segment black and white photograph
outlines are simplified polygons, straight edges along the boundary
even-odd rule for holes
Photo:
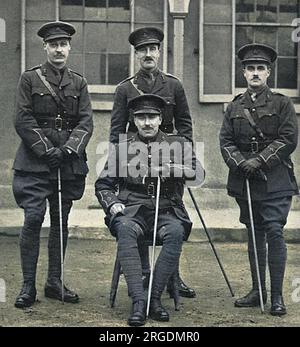
[[[227,328],[300,327],[300,153],[299,138],[300,92],[300,0],[0,0],[0,327],[92,328],[97,343],[200,342],[202,327]]]

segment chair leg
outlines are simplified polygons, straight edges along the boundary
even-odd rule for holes
[[[179,276],[178,269],[176,269],[176,270],[171,277],[171,284],[172,288],[171,288],[173,296],[174,301],[175,311],[179,311],[180,298],[179,293]]]
[[[110,296],[110,304],[111,308],[113,308],[115,304],[115,300],[117,292],[119,281],[121,270],[121,265],[119,261],[118,256],[116,256],[116,258],[113,273],[111,285]]]

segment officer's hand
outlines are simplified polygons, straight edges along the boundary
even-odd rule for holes
[[[69,161],[73,159],[74,158],[74,154],[76,153],[74,153],[69,149],[65,147],[60,147],[60,151],[61,150],[63,154],[64,160]]]
[[[53,149],[47,153],[46,154],[45,156],[47,163],[51,169],[53,169],[58,168],[61,164],[64,158],[63,152],[58,148],[55,148]]]
[[[125,205],[121,203],[117,203],[113,204],[110,208],[110,211],[111,215],[114,215],[120,212],[123,212],[125,208]]]
[[[255,173],[255,171],[261,168],[262,164],[262,162],[260,158],[251,158],[241,163],[240,166],[239,166],[246,178],[248,178]]]

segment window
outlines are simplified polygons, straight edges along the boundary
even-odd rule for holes
[[[202,0],[202,21],[200,21],[200,28],[203,32],[204,40],[202,47],[204,51],[200,57],[200,68],[202,65],[202,74],[200,70],[200,101],[213,101],[217,102],[228,101],[236,94],[244,90],[246,83],[241,73],[241,64],[236,56],[236,52],[241,46],[251,43],[262,43],[272,46],[278,53],[278,58],[272,67],[272,72],[268,82],[269,86],[290,96],[297,96],[299,87],[297,80],[298,70],[298,63],[297,44],[292,41],[291,35],[295,27],[292,23],[295,18],[299,17],[299,0],[216,0],[212,6],[207,0]],[[215,55],[215,59],[209,59],[215,48],[222,50],[222,59],[220,63],[220,55]],[[217,5],[219,17],[215,14]]]
[[[39,64],[45,60],[45,56],[41,42],[34,34],[43,23],[55,20],[57,14],[60,20],[69,22],[75,26],[76,32],[71,41],[72,49],[68,62],[69,67],[83,74],[87,79],[89,84],[103,86],[103,92],[109,92],[114,90],[114,86],[135,72],[133,51],[128,41],[128,37],[131,31],[143,26],[156,26],[166,31],[167,19],[167,0],[114,0],[58,0],[54,1],[40,0],[26,0],[26,66],[28,67]],[[166,60],[164,56],[167,39],[162,48],[161,68],[166,68]],[[58,7],[58,14],[55,13]]]

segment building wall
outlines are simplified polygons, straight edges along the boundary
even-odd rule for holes
[[[210,208],[221,208],[236,207],[234,199],[228,197],[225,189],[228,171],[220,154],[218,137],[224,114],[224,103],[199,103],[199,1],[191,0],[190,4],[189,13],[185,20],[184,55],[184,73],[183,80],[193,119],[195,141],[204,143],[204,162],[207,175],[203,188],[195,191],[197,197],[201,207]],[[0,16],[6,20],[7,28],[7,43],[0,43],[0,51],[1,61],[0,70],[2,78],[0,85],[0,112],[1,116],[0,139],[0,207],[11,207],[16,206],[11,192],[12,171],[11,169],[15,153],[19,140],[14,130],[12,122],[14,111],[15,90],[20,73],[20,27],[21,17],[20,0],[5,0],[0,2]],[[94,183],[99,169],[104,162],[105,157],[103,153],[106,147],[104,142],[108,140],[110,121],[110,112],[94,111],[94,134],[88,146],[87,150],[89,161],[90,172],[87,178],[87,188],[83,199],[74,205],[78,207],[87,207],[96,206],[97,202],[94,196]],[[173,19],[169,15],[168,40],[168,71],[172,73],[174,52],[173,45]],[[300,178],[300,147],[293,156],[296,164],[296,175]],[[112,95],[105,96],[93,95],[93,99],[112,101]],[[299,198],[295,198],[294,203],[294,208],[300,208]],[[219,52],[220,58],[222,60],[222,52]]]
[[[15,98],[15,91],[20,73],[20,37],[21,9],[19,0],[2,0],[0,3],[0,17],[4,19],[6,23],[6,42],[0,42],[0,74],[1,78],[0,87],[0,208],[12,203],[11,194],[11,185],[12,171],[11,169],[16,147],[19,142],[18,138],[13,127],[13,122]]]

